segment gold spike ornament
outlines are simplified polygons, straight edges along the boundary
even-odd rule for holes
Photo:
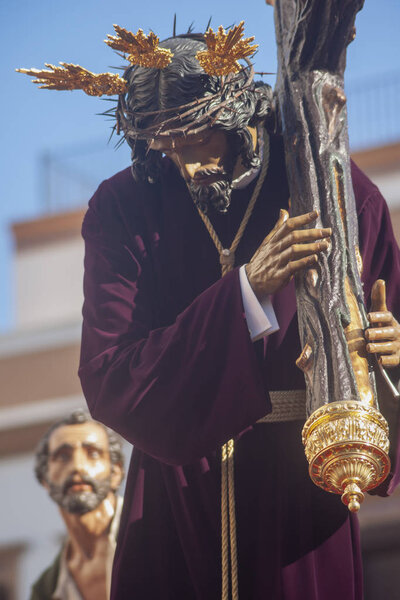
[[[46,63],[45,65],[49,70],[27,69],[16,69],[18,72],[26,74],[37,78],[32,83],[40,84],[39,87],[44,89],[63,90],[68,90],[81,89],[87,94],[91,96],[96,96],[122,94],[126,92],[127,82],[117,74],[105,73],[95,74],[78,65],[68,63],[60,62],[61,67]]]
[[[254,41],[254,36],[243,39],[244,21],[241,21],[240,24],[230,29],[227,34],[221,25],[216,33],[210,28],[205,34],[205,39],[207,46],[207,50],[197,52],[196,57],[206,73],[212,76],[221,76],[239,72],[242,68],[237,60],[252,56],[259,45],[250,43]]]
[[[162,69],[168,66],[172,60],[173,54],[170,50],[159,47],[159,38],[151,31],[147,37],[141,28],[135,34],[117,25],[113,25],[117,35],[115,36],[108,34],[105,43],[112,48],[125,54],[128,54],[128,59],[131,64],[143,67]]]

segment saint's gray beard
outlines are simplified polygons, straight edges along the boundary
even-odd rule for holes
[[[204,214],[208,213],[210,207],[220,213],[226,213],[230,205],[231,200],[232,188],[231,181],[226,179],[222,179],[209,185],[204,185],[196,184],[193,180],[188,183],[188,187],[193,200],[195,204]]]
[[[111,476],[101,479],[96,479],[86,476],[80,482],[91,485],[92,491],[84,491],[73,493],[68,493],[68,489],[74,482],[73,478],[68,478],[62,487],[48,481],[49,489],[49,494],[54,501],[64,510],[69,513],[81,515],[91,511],[98,507],[107,496],[111,490]]]

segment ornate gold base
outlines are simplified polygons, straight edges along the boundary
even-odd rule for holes
[[[302,438],[309,465],[309,473],[314,483],[327,491],[342,495],[342,500],[352,512],[357,512],[364,497],[363,492],[378,486],[386,477],[390,471],[388,428],[387,422],[378,410],[356,401],[330,403],[316,410],[305,423],[302,434]]]

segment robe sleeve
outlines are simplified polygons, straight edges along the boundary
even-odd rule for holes
[[[129,231],[118,211],[118,201],[105,181],[91,200],[83,225],[83,236],[85,240],[85,266],[82,347],[79,374],[86,399],[93,417],[109,426],[137,447],[154,457],[170,464],[187,464],[213,451],[226,441],[253,423],[270,410],[268,395],[264,388],[261,369],[245,322],[237,268],[202,293],[169,326],[158,328],[154,326],[154,300],[151,283],[155,276],[142,237]]]
[[[361,209],[359,221],[360,248],[363,260],[363,276],[364,292],[367,309],[369,311],[371,302],[370,296],[373,283],[378,279],[384,279],[386,283],[388,309],[392,312],[396,319],[400,321],[400,251],[394,235],[387,204],[376,187],[368,196]],[[388,496],[392,493],[400,481],[400,406],[398,398],[393,398],[385,384],[379,380],[379,373],[377,377],[378,391],[378,399],[381,411],[389,423],[390,429],[390,445],[391,471],[384,483],[370,493]],[[395,384],[398,385],[400,368],[386,370]]]

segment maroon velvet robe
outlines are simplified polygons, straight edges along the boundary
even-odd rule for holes
[[[263,342],[251,343],[243,311],[237,268],[221,280],[218,254],[175,167],[167,159],[159,184],[135,184],[129,168],[102,183],[92,200],[82,228],[86,244],[83,340],[80,373],[83,389],[93,417],[113,428],[134,445],[115,560],[112,593],[113,600],[218,600],[221,594],[220,525],[220,446],[231,437],[238,437],[235,454],[236,502],[240,600],[360,600],[362,596],[362,575],[357,521],[335,496],[322,491],[311,482],[301,441],[302,422],[254,424],[271,409],[268,390],[305,389],[304,377],[294,364],[300,352],[293,283],[274,296],[274,306],[281,329]],[[377,277],[388,281],[388,307],[400,315],[400,254],[393,236],[387,207],[376,187],[354,166],[353,177],[359,220],[366,300]],[[272,139],[270,169],[237,253],[236,265],[247,262],[278,218],[280,207],[287,207],[288,191],[280,139]],[[230,245],[255,185],[253,181],[246,189],[234,191],[229,213],[211,217],[224,247]],[[399,478],[396,472],[385,487],[391,491]]]

